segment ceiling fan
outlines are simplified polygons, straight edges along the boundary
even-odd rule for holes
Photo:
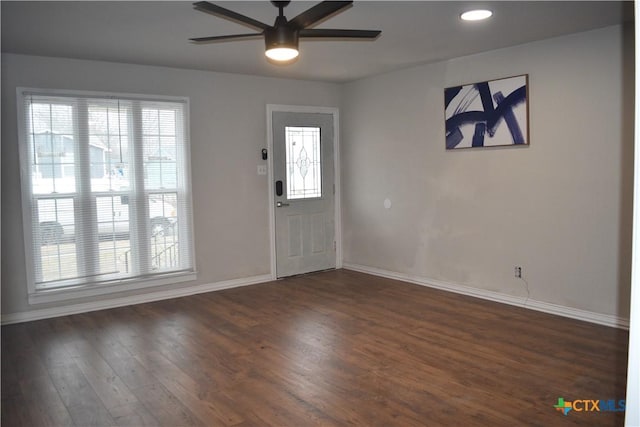
[[[300,38],[358,39],[363,40],[372,40],[378,37],[382,31],[376,30],[321,29],[309,28],[333,15],[343,11],[352,5],[353,1],[324,1],[312,7],[290,20],[285,17],[283,10],[291,1],[271,1],[271,3],[279,9],[279,14],[276,18],[273,26],[269,25],[246,16],[205,1],[201,1],[193,4],[196,10],[204,12],[245,25],[259,31],[253,33],[193,38],[189,39],[196,43],[205,43],[223,41],[230,41],[263,37],[265,41],[266,48],[265,55],[272,60],[282,62],[290,61],[298,57],[298,42]]]

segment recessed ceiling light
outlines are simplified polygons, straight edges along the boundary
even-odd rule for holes
[[[462,13],[460,16],[461,19],[467,21],[474,21],[483,20],[488,18],[492,16],[493,12],[489,10],[483,9],[479,9],[477,10],[472,10]]]

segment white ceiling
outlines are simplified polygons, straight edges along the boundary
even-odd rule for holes
[[[588,30],[633,20],[633,3],[613,1],[417,1],[356,1],[352,7],[320,24],[315,28],[378,29],[383,33],[376,41],[300,41],[300,58],[296,63],[284,66],[271,64],[264,58],[264,44],[260,39],[202,45],[191,44],[188,38],[254,32],[246,27],[193,9],[191,2],[181,1],[132,2],[126,1],[21,2],[1,1],[1,38],[3,52],[111,61],[289,78],[344,82],[418,64],[437,61],[580,31]],[[273,23],[278,10],[268,2],[212,2],[269,24]],[[472,7],[488,7],[494,11],[494,17],[485,22],[467,23],[458,20],[459,13]],[[285,16],[292,18],[317,2],[293,1],[285,10]]]

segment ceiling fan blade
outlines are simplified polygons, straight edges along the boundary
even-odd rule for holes
[[[190,38],[190,40],[195,43],[205,43],[221,41],[229,41],[247,39],[263,37],[263,33],[252,33],[248,34],[242,34],[232,35],[216,36],[196,38]]]
[[[258,29],[263,30],[270,27],[270,26],[254,19],[205,1],[201,1],[193,4],[194,8],[197,10],[227,19],[245,25]]]
[[[310,38],[346,38],[369,39],[375,39],[381,34],[381,30],[354,30],[332,29],[303,29],[299,31],[299,37]]]
[[[324,1],[312,7],[289,21],[289,23],[299,29],[303,29],[313,25],[334,14],[347,8],[352,5],[353,1]]]

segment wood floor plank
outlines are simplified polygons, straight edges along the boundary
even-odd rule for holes
[[[27,426],[46,425],[43,423],[38,423],[38,421],[30,411],[29,408],[21,398],[17,397],[9,397],[11,398],[2,399],[1,408],[2,413],[0,417],[0,423],[3,425]]]
[[[69,413],[77,425],[95,426],[110,425],[114,425],[115,423],[102,402],[82,372],[73,359],[69,358],[66,363],[58,363],[49,369],[49,371],[52,381]]]
[[[108,364],[129,389],[138,388],[142,386],[155,383],[157,381],[153,374],[137,361],[123,345],[116,341],[111,341],[107,342],[102,340],[97,345],[96,350],[100,355]]]
[[[157,426],[161,424],[140,401],[132,404],[127,404],[120,406],[110,408],[109,412],[115,422],[115,426],[122,427],[134,427]]]
[[[244,421],[241,414],[233,410],[231,406],[219,401],[215,403],[211,403],[210,391],[216,389],[214,384],[202,381],[197,377],[191,377],[158,352],[149,352],[144,355],[137,356],[139,361],[153,371],[156,378],[168,390],[204,424],[224,425],[234,426]],[[204,399],[205,393],[208,398]]]
[[[18,426],[78,425],[115,426],[364,426],[508,426],[521,425],[538,426],[623,426],[624,412],[572,412],[565,416],[555,410],[556,399],[623,399],[625,394],[628,332],[345,270],[335,270],[246,287],[121,308],[2,327],[2,425]]]
[[[104,405],[109,411],[113,408],[138,403],[137,398],[104,360],[98,358],[94,359],[75,358],[75,362]]]
[[[75,424],[67,407],[62,400],[57,390],[48,376],[22,381],[19,389],[23,397],[23,402],[31,415],[33,426],[73,426]]]
[[[171,427],[176,426],[203,426],[208,425],[198,419],[187,407],[183,405],[175,395],[160,383],[153,383],[134,390],[134,391],[149,412],[159,421],[161,426]]]

